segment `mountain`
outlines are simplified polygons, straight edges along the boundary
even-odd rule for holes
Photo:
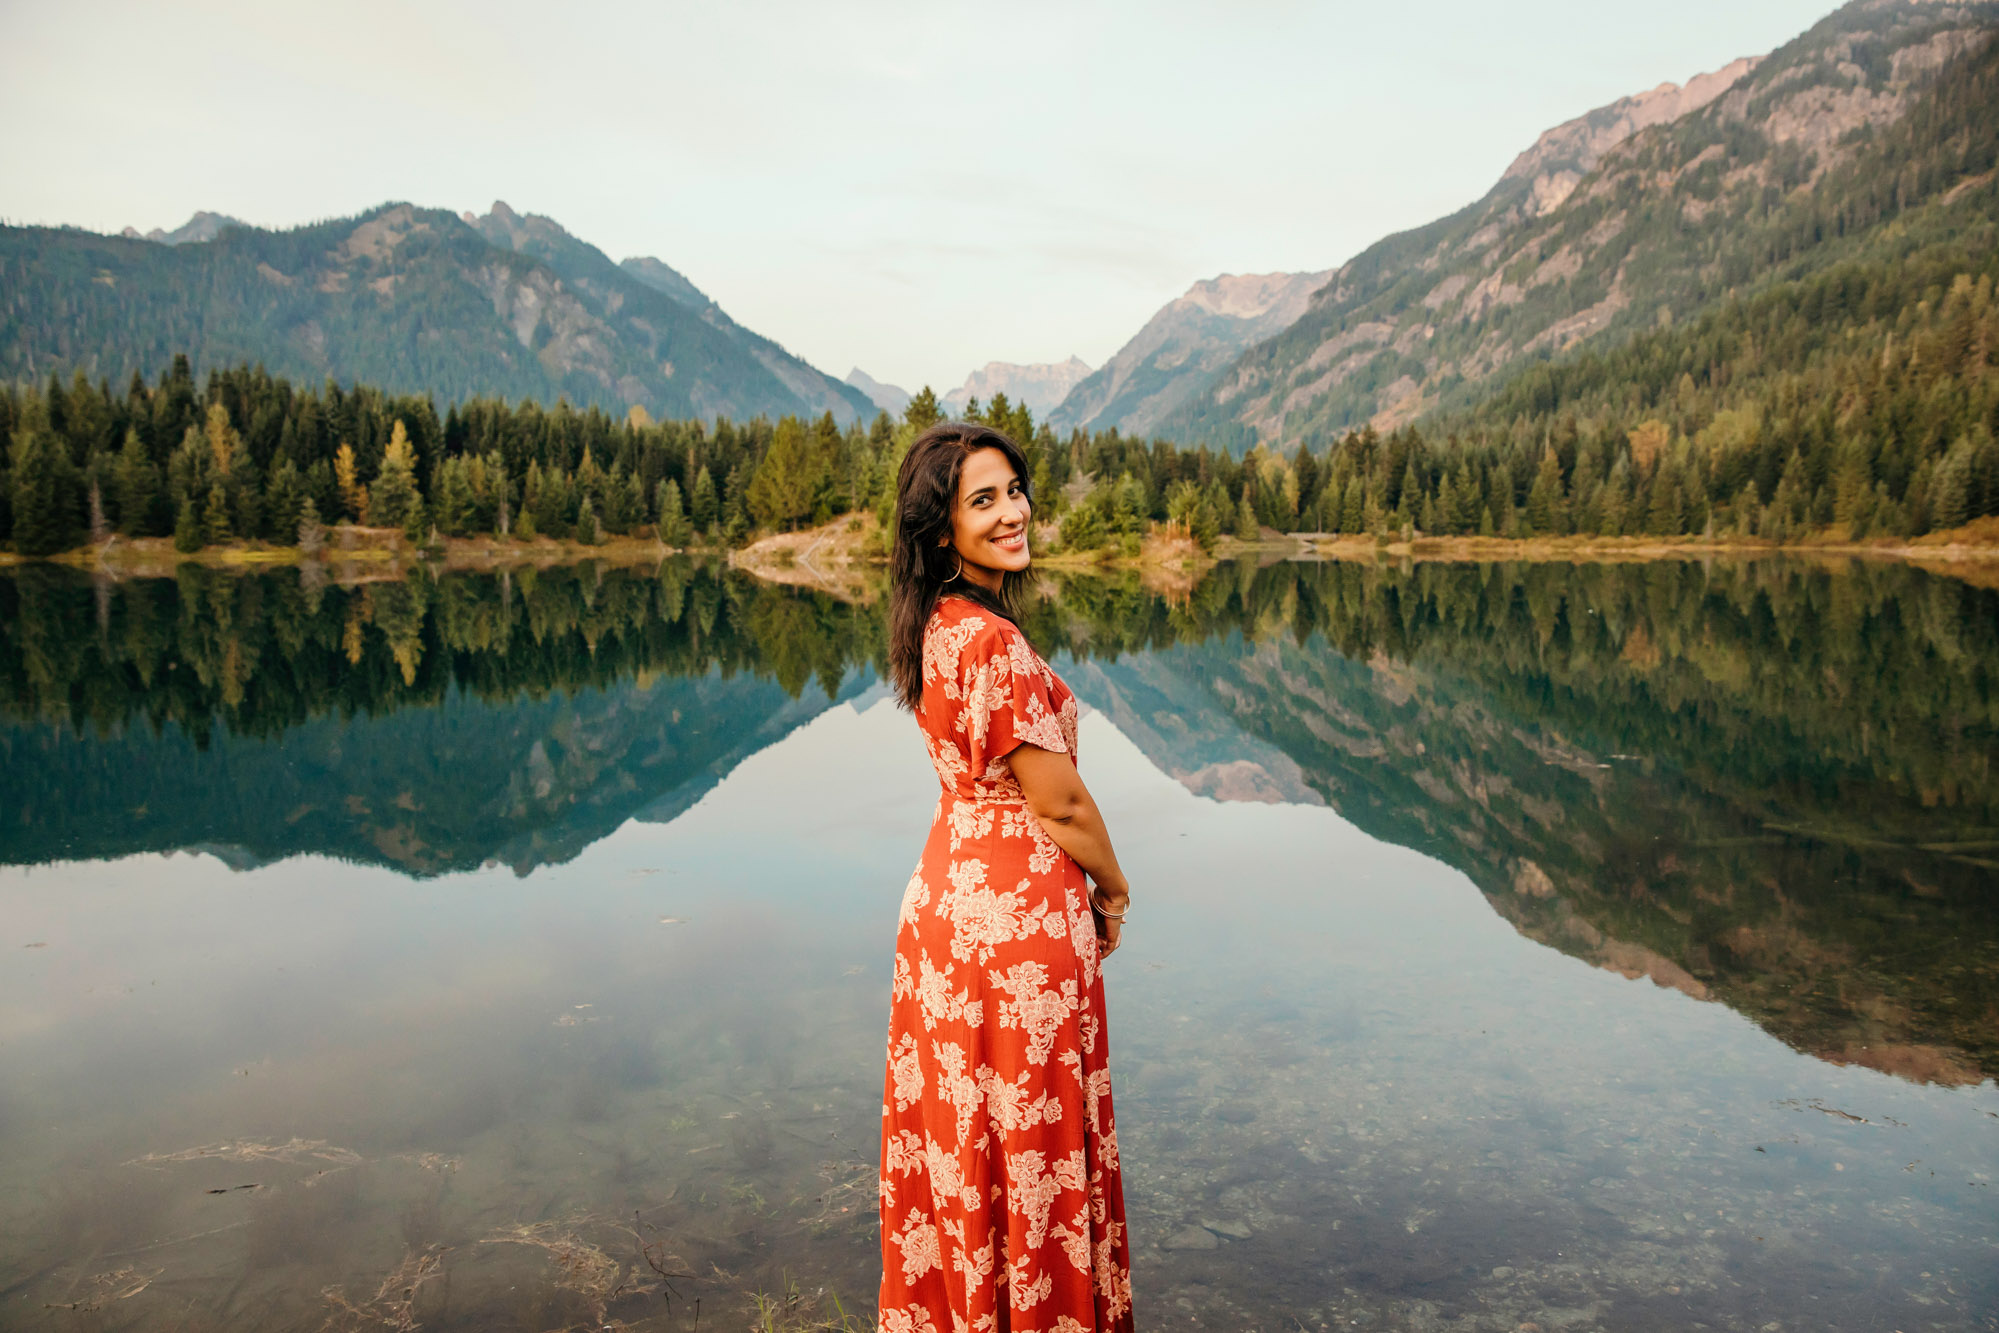
[[[907,407],[913,396],[900,386],[878,382],[855,366],[846,377],[844,382],[862,392],[881,410],[899,416]]]
[[[676,272],[653,259],[618,265],[544,216],[518,215],[501,202],[482,218],[392,202],[358,216],[279,232],[198,217],[166,244],[66,228],[0,227],[0,378],[38,378],[75,369],[121,381],[136,372],[151,375],[182,351],[205,369],[252,361],[292,378],[367,381],[393,392],[433,393],[447,402],[478,396],[598,405],[619,414],[639,404],[657,418],[833,413],[842,423],[875,414],[870,400],[736,323]]]
[[[971,373],[962,385],[943,396],[942,402],[947,411],[957,412],[973,397],[988,403],[996,393],[1005,393],[1012,402],[1025,404],[1036,418],[1045,418],[1092,369],[1074,355],[1060,363],[1019,364],[994,361]]]
[[[1249,347],[1288,328],[1305,310],[1311,296],[1332,274],[1328,272],[1225,275],[1195,283],[1186,293],[1158,311],[1108,362],[1073,388],[1048,419],[1059,431],[1079,427],[1093,431],[1115,428],[1128,435],[1146,435],[1177,408],[1205,388],[1217,372]]]
[[[637,280],[697,311],[705,310],[716,304],[687,278],[658,259],[650,257],[630,257],[620,261],[620,267]],[[502,205],[496,204],[496,211]]]
[[[741,353],[759,364],[813,415],[829,411],[843,423],[872,413],[863,398],[765,338],[737,324],[690,281],[662,261],[649,257],[630,258],[613,267],[603,252],[573,236],[552,219],[537,214],[519,215],[502,201],[496,201],[484,217],[465,214],[463,219],[493,244],[541,259],[568,282],[604,292],[607,306],[618,299],[620,282],[634,282],[673,301],[677,307],[692,312]]]
[[[249,225],[239,219],[226,215],[203,210],[193,214],[188,222],[170,232],[156,227],[141,235],[135,228],[127,226],[121,234],[128,238],[140,239],[168,245],[212,241],[225,227]]]
[[[1776,52],[1603,107],[1542,135],[1481,199],[1453,215],[1378,243],[1336,270],[1293,326],[1248,350],[1163,425],[1167,433],[1243,449],[1258,443],[1323,443],[1365,423],[1388,429],[1427,413],[1468,407],[1520,368],[1681,323],[1772,282],[1804,276],[1855,254],[1868,237],[1889,232],[1910,209],[1944,198],[1962,180],[1910,172],[1910,156],[1938,160],[1980,132],[1971,122],[1946,128],[1924,109],[1893,153],[1885,147],[1894,130],[1933,101],[1938,78],[1984,51],[1999,20],[1999,3],[1944,5],[1901,0],[1855,0]]]

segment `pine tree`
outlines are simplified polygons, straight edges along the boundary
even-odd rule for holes
[[[1959,439],[1938,464],[1931,480],[1929,495],[1930,527],[1931,531],[1942,531],[1962,526],[1971,516],[1970,486],[1972,467],[1972,443],[1967,435]]]
[[[625,476],[614,492],[618,522],[614,531],[620,534],[629,534],[642,523],[645,507],[643,482],[637,472],[633,471]]]
[[[297,543],[303,553],[309,556],[317,555],[324,546],[324,530],[318,506],[312,498],[308,497],[303,501],[296,530]]]
[[[1759,526],[1762,506],[1753,480],[1744,482],[1732,505],[1732,530],[1737,536],[1747,537],[1755,535]]]
[[[1874,480],[1868,451],[1861,437],[1854,437],[1839,450],[1840,460],[1834,483],[1834,521],[1852,537],[1864,530],[1871,515]]]
[[[747,534],[750,526],[746,500],[747,489],[743,464],[739,463],[731,468],[721,489],[722,527],[724,539],[731,546],[738,545]]]
[[[1680,534],[1686,530],[1686,515],[1684,511],[1680,472],[1677,460],[1669,459],[1652,474],[1647,515],[1647,529],[1650,533],[1663,536]]]
[[[1259,534],[1259,527],[1251,498],[1251,486],[1246,482],[1242,488],[1233,521],[1233,535],[1244,541],[1257,541]]]
[[[661,480],[658,490],[659,499],[657,525],[658,538],[664,544],[675,547],[686,547],[691,541],[688,518],[684,510],[679,485],[672,477]]]
[[[942,419],[942,412],[935,394],[926,384],[911,400],[904,412],[904,421],[914,433],[920,433]]]
[[[446,460],[439,469],[432,486],[437,526],[446,534],[459,537],[471,535],[477,522],[478,499],[474,492],[467,459],[455,458]]]
[[[1559,460],[1551,446],[1543,449],[1535,478],[1528,495],[1527,518],[1536,535],[1553,535],[1562,531],[1563,490]]]
[[[185,554],[197,551],[204,545],[203,531],[193,501],[189,499],[181,502],[173,532],[173,546],[176,551]]]
[[[822,479],[819,458],[798,419],[787,416],[778,421],[771,444],[749,484],[746,498],[750,512],[760,525],[790,530],[813,513]]]
[[[112,469],[112,490],[119,517],[118,530],[128,537],[150,536],[158,531],[156,513],[161,501],[159,469],[154,465],[136,430],[128,429],[123,446]]]
[[[68,548],[77,538],[78,479],[63,442],[40,422],[30,420],[14,433],[10,454],[10,470],[14,547],[22,555],[48,555]]]
[[[407,527],[412,513],[418,514],[420,523],[422,506],[415,479],[413,451],[402,419],[396,419],[381,468],[369,491],[368,507],[370,516],[375,523],[386,526]]]
[[[231,535],[230,519],[226,493],[222,484],[218,480],[210,486],[201,516],[203,544],[215,544],[229,539]]]
[[[707,534],[718,521],[718,500],[714,478],[707,466],[702,466],[696,474],[690,499],[690,512],[691,520],[697,532]]]
[[[260,487],[255,462],[245,453],[237,458],[232,472],[225,481],[232,509],[234,531],[240,536],[253,539],[262,536],[264,529],[264,496]]]

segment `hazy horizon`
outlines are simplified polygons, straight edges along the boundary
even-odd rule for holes
[[[0,151],[0,214],[17,223],[170,230],[203,208],[276,229],[358,213],[390,200],[483,213],[495,200],[550,217],[616,259],[651,254],[685,274],[739,320],[838,378],[856,365],[879,381],[946,391],[986,361],[1103,363],[1162,304],[1215,274],[1321,269],[1476,199],[1541,131],[1601,104],[1780,46],[1833,8],[1823,0],[1630,11],[1552,0],[1499,12],[1456,1],[1416,22],[1404,12],[1272,3],[1227,10],[1023,7],[1001,15],[881,3],[843,12],[807,7],[671,11],[604,3],[569,10],[559,33],[523,6],[364,5],[283,12],[223,1],[168,11],[112,1],[0,16],[0,107],[21,127]]]

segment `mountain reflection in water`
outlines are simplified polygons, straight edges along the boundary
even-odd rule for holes
[[[1162,771],[1215,799],[1327,803],[1375,837],[1426,852],[1465,872],[1516,930],[1597,965],[1731,1005],[1801,1050],[1923,1081],[1971,1083],[1999,1072],[1999,595],[1899,566],[1764,563],[1420,566],[1407,570],[1310,563],[1223,566],[1177,602],[1126,578],[1056,577],[1027,618],[1033,639]],[[520,871],[569,858],[628,818],[670,820],[739,761],[863,686],[883,664],[884,610],[773,586],[725,569],[671,561],[654,574],[586,567],[333,587],[285,573],[233,575],[186,566],[178,579],[102,583],[39,566],[0,579],[0,807],[12,811],[0,853],[11,864],[199,847],[246,865],[316,850],[426,875],[500,860]]]
[[[1108,807],[1153,782],[1128,818],[1134,863],[1204,868],[1164,893],[1114,995],[1142,1290],[1218,1327],[1276,1326],[1282,1313],[1386,1310],[1414,1323],[1482,1310],[1506,1329],[1544,1309],[1591,1327],[1755,1326],[1820,1291],[1857,1319],[1984,1319],[1999,1291],[1953,1275],[1993,1228],[1988,1160],[1937,1160],[1976,1136],[1999,1068],[1999,594],[1900,566],[1769,561],[1611,565],[1225,565],[1173,596],[1132,575],[1044,579],[1026,628],[1093,711],[1082,762]],[[850,954],[843,893],[887,914],[928,811],[921,747],[880,701],[885,611],[678,560],[647,571],[585,567],[330,586],[288,571],[107,582],[51,566],[0,571],[0,866],[13,903],[71,891],[91,914],[105,884],[224,904],[204,866],[150,854],[195,849],[262,876],[295,868],[298,904],[238,903],[260,923],[189,921],[156,946],[188,958],[211,930],[256,954],[291,930],[333,940],[352,917],[406,931],[439,976],[418,1020],[480,1072],[367,1094],[409,1119],[401,1161],[506,1134],[513,1183],[434,1181],[432,1214],[476,1194],[486,1239],[578,1258],[583,1231],[556,1233],[569,1122],[586,1143],[621,1133],[620,1098],[679,1097],[633,1116],[606,1169],[637,1207],[684,1190],[729,1223],[699,1256],[718,1269],[793,1262],[866,1300],[871,1061],[885,1004]],[[93,1209],[170,1206],[67,1141],[64,1160],[101,1190],[52,1205],[58,1239],[0,1249],[0,1287],[41,1306],[78,1300],[60,1246],[145,1255],[159,1238],[130,1217],[107,1233]],[[636,910],[644,877],[678,878],[673,902],[722,924],[661,976],[635,939],[600,940],[534,888],[556,882],[580,913]],[[365,1225],[377,1182],[258,1198],[249,1261],[268,1267],[290,1241]],[[1814,1059],[1896,1090],[1860,1112],[1831,1104],[1728,1033],[1727,1010]],[[1866,1165],[1812,1134],[1819,1120],[1871,1131],[1934,1110],[1923,1196],[1901,1158]],[[558,1017],[489,981],[554,967],[520,946],[521,919],[607,990]],[[1743,1153],[1762,1171],[1847,1171],[1821,1211],[1784,1215],[1790,1176],[1729,1193]],[[1801,1253],[1873,1243],[1877,1221],[1908,1247],[1847,1290]],[[0,1143],[54,1132],[25,1083],[0,1092]],[[389,1002],[411,984],[384,956],[323,980]],[[750,901],[812,883],[811,925],[749,924]],[[669,1187],[649,1152],[685,1122],[704,1156]],[[1556,1071],[1483,1034],[1511,1016],[1574,1066]],[[518,1320],[630,1316],[567,1287]],[[234,1317],[316,1327],[315,1286]],[[453,1267],[462,1303],[424,1326],[480,1326],[473,1268]],[[272,1161],[325,1171],[320,1151],[263,1128]],[[540,1077],[564,1087],[549,1128],[513,1087]],[[798,1127],[831,1119],[839,1155],[810,1158]],[[1646,1027],[1653,987],[1675,991],[1669,1036]],[[111,1063],[173,1084],[143,1043]],[[485,1008],[528,1025],[514,1040],[464,1016]],[[1220,1042],[1256,1052],[1240,1068],[1191,1056]],[[60,1030],[22,999],[9,1032]],[[867,886],[818,885],[815,876],[867,863]],[[789,958],[747,991],[739,961]],[[16,1151],[15,1187],[56,1191]],[[404,1213],[411,1254],[441,1225]],[[1703,1041],[1722,1053],[1711,1084],[1693,1076]],[[1604,1005],[1562,1038],[1563,1004]],[[457,933],[497,952],[454,962]],[[288,1031],[282,1002],[254,1026]],[[635,829],[675,849],[632,851]]]

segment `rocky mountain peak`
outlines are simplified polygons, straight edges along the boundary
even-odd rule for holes
[[[1501,183],[1523,179],[1529,183],[1531,216],[1543,216],[1558,207],[1609,151],[1648,127],[1668,123],[1703,107],[1725,94],[1761,63],[1762,57],[1741,57],[1712,72],[1696,75],[1683,85],[1665,82],[1646,92],[1623,98],[1544,131],[1532,146],[1518,155],[1502,174]]]
[[[1302,313],[1313,289],[1331,275],[1330,269],[1314,273],[1223,274],[1213,278],[1195,282],[1176,303],[1232,319],[1257,319],[1271,313],[1281,305],[1296,305],[1291,319]]]
[[[1037,418],[1044,417],[1064,399],[1073,388],[1090,374],[1092,367],[1073,354],[1063,362],[1023,364],[992,361],[970,374],[962,385],[945,395],[943,402],[948,410],[956,411],[974,397],[986,402],[996,393],[1004,393],[1014,402],[1026,404]]]
[[[1335,272],[1291,327],[1244,351],[1159,428],[1180,438],[1224,442],[1226,446],[1322,444],[1364,424],[1386,432],[1429,413],[1467,405],[1530,359],[1548,359],[1670,325],[1740,293],[1769,272],[1769,254],[1786,253],[1793,268],[1806,264],[1804,248],[1853,244],[1850,220],[1811,221],[1822,190],[1856,202],[1859,218],[1956,200],[1982,180],[1961,145],[1980,141],[1966,126],[1988,116],[1972,72],[1999,32],[1996,0],[1854,0],[1764,58],[1741,58],[1681,85],[1666,84],[1598,108],[1541,134],[1484,197],[1425,226],[1384,238]],[[1885,140],[1910,125],[1899,153],[1918,152],[1929,167],[1903,179]],[[1964,71],[1949,101],[1929,100],[1954,71]]]
[[[204,243],[212,240],[227,227],[249,225],[234,217],[205,210],[197,210],[186,223],[170,232],[156,227],[142,234],[128,225],[121,233],[124,237],[169,245]]]
[[[1075,387],[1050,419],[1057,428],[1117,429],[1130,434],[1146,434],[1207,385],[1213,373],[1256,342],[1283,332],[1308,309],[1313,295],[1333,275],[1330,270],[1302,273],[1225,274],[1195,282],[1184,294],[1160,309],[1105,365]]]

